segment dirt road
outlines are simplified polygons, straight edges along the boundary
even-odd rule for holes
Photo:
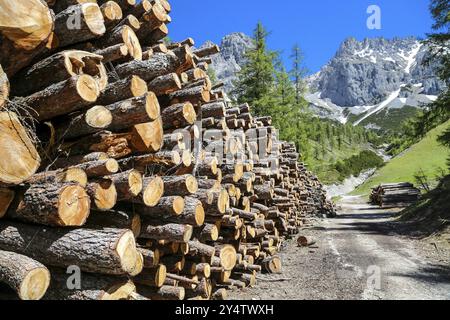
[[[368,205],[364,199],[356,197],[344,197],[337,218],[317,220],[312,227],[301,231],[302,234],[313,236],[318,240],[317,245],[309,248],[298,248],[294,239],[287,242],[281,254],[284,270],[282,275],[258,275],[258,286],[231,293],[231,299],[389,299],[450,299],[450,251],[442,249],[430,242],[414,240],[396,233],[392,222],[393,216],[398,210],[384,210]]]

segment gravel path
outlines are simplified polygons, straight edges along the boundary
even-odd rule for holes
[[[337,219],[316,220],[312,227],[301,230],[301,234],[317,238],[317,244],[309,248],[298,248],[294,239],[285,242],[285,246],[280,255],[283,262],[283,275],[259,275],[257,287],[231,292],[230,299],[367,299],[371,300],[382,299],[450,299],[450,251],[437,248],[427,241],[414,240],[395,233],[391,222],[397,209],[383,210],[369,205],[360,197],[343,197]]]

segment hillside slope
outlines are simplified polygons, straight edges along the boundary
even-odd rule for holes
[[[390,161],[362,185],[355,190],[352,194],[369,194],[370,188],[379,184],[384,183],[402,182],[405,181],[414,182],[414,176],[421,169],[430,180],[434,180],[440,168],[446,168],[446,161],[449,155],[448,149],[440,145],[436,140],[439,135],[450,125],[450,120],[429,132],[426,137],[406,151]]]

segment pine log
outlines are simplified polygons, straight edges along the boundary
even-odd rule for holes
[[[197,87],[188,88],[177,91],[170,94],[163,100],[163,104],[174,104],[178,103],[189,102],[195,105],[206,103],[210,101],[210,92],[202,86],[195,86]]]
[[[69,182],[75,182],[84,187],[87,185],[87,176],[85,172],[81,169],[72,167],[72,168],[54,170],[50,171],[43,171],[30,177],[29,179],[25,180],[25,183],[30,185],[35,184],[57,184]]]
[[[129,10],[134,6],[136,5],[137,1],[138,0],[114,0],[121,8],[124,12]],[[105,3],[109,1],[110,0],[97,0],[97,2],[99,5],[103,5]]]
[[[119,77],[122,78],[134,75],[141,77],[144,81],[149,82],[159,76],[165,75],[176,72],[176,73],[184,71],[183,69],[188,69],[188,65],[192,65],[192,53],[186,48],[183,55],[175,56],[171,54],[155,53],[148,60],[140,61],[135,60],[127,63],[122,64],[116,67],[116,71]]]
[[[97,1],[95,0],[46,0],[48,4],[49,1],[53,3],[51,6],[52,10],[56,13],[63,11],[69,7],[75,5],[86,3],[97,3]]]
[[[182,287],[167,286],[165,285],[160,288],[156,289],[148,288],[149,287],[138,286],[138,292],[142,295],[152,300],[184,300],[185,294],[185,289]]]
[[[99,49],[103,49],[115,45],[123,43],[127,46],[130,57],[136,60],[142,60],[142,50],[141,45],[138,38],[132,28],[128,25],[119,23],[120,24],[113,29],[104,36],[93,43],[93,45]]]
[[[261,263],[262,266],[264,271],[268,273],[281,273],[282,269],[281,261],[279,257],[277,256],[272,256],[263,260]]]
[[[141,25],[140,29],[136,31],[136,35],[137,35],[139,39],[145,39],[150,36],[153,31],[163,25],[167,20],[167,14],[163,7],[157,1],[152,5],[151,9],[144,13],[141,18]]]
[[[55,18],[55,38],[59,47],[65,47],[69,45],[97,38],[103,35],[106,31],[103,16],[99,6],[95,3],[85,3],[71,6],[57,14]]]
[[[162,119],[164,128],[177,128],[184,127],[188,125],[192,125],[195,121],[197,117],[195,110],[191,103],[187,102],[188,103],[181,103],[172,105],[164,109],[161,114]]]
[[[0,146],[2,151],[2,155],[0,158],[0,183],[8,185],[11,184],[19,184],[33,175],[40,165],[40,158],[32,140],[25,129],[22,125],[17,115],[12,112],[0,112]]]
[[[168,224],[156,226],[144,223],[140,236],[141,238],[159,240],[166,240],[183,242],[187,242],[191,238],[193,230],[192,226],[188,225],[174,224]]]
[[[201,48],[195,51],[194,52],[194,53],[197,57],[202,58],[216,54],[220,52],[220,48],[216,45],[212,45],[210,46]]]
[[[214,224],[209,223],[205,223],[195,234],[197,238],[201,241],[215,241],[217,240],[219,235],[219,231],[216,225]]]
[[[104,19],[104,23],[107,31],[111,29],[121,21],[123,17],[123,13],[121,8],[116,2],[112,1],[108,1],[100,6],[101,11]]]
[[[89,228],[106,228],[104,227],[123,229],[128,229],[132,231],[135,237],[139,236],[141,229],[141,221],[140,216],[136,213],[131,213],[115,210],[111,211],[104,211],[100,212],[96,211],[91,212],[85,226]]]
[[[117,193],[117,201],[131,200],[139,195],[143,188],[143,179],[141,173],[136,170],[132,169],[127,171],[122,172],[106,177],[114,183]]]
[[[99,87],[97,81],[92,77],[88,75],[82,75],[78,76],[74,76],[64,81],[52,85],[43,90],[26,97],[16,99],[15,101],[21,105],[27,106],[35,110],[30,114],[40,121],[48,120],[55,117],[67,114],[80,109],[96,101],[99,94]]]
[[[185,196],[193,194],[198,190],[198,186],[196,178],[189,174],[178,176],[166,176],[162,177],[164,184],[164,191],[165,189],[164,195],[169,196],[174,195]]]
[[[157,77],[148,83],[149,90],[153,91],[157,96],[168,94],[181,89],[182,85],[179,76],[175,73],[170,73],[168,74]]]
[[[144,269],[141,273],[133,278],[133,280],[135,283],[151,287],[162,287],[166,278],[167,271],[166,270],[166,266],[162,264],[159,265],[153,268]]]
[[[133,233],[129,230],[105,228],[100,230],[84,229],[75,229],[71,230],[50,228],[44,229],[38,226],[0,221],[0,246],[2,250],[12,251],[26,255],[44,264],[63,268],[72,265],[77,265],[84,271],[88,272],[120,275],[127,273],[131,275],[141,272],[137,266],[137,260],[143,257],[137,252]]]
[[[86,190],[91,200],[91,207],[101,211],[105,211],[110,210],[116,205],[117,201],[117,192],[114,184],[111,180],[107,179],[100,179],[96,180],[90,180],[86,187]]]
[[[134,75],[122,79],[115,82],[110,83],[101,93],[96,102],[97,104],[102,105],[109,105],[119,101],[125,100],[130,98],[137,97],[144,95],[148,90],[146,82],[139,77]]]
[[[132,15],[133,14],[128,14],[124,19],[117,24],[115,28],[120,28],[121,26],[125,26],[125,25],[129,27],[135,32],[140,28],[140,23],[136,16]],[[143,54],[142,59],[146,60],[145,59],[144,56]],[[141,53],[144,54],[144,52]]]
[[[149,92],[142,96],[132,98],[109,105],[105,106],[96,106],[89,109],[84,113],[60,123],[57,127],[57,135],[69,139],[94,133],[106,129],[117,132],[129,128],[134,125],[154,120],[160,115],[159,103],[154,93]]]
[[[180,165],[181,161],[180,155],[178,151],[159,151],[159,152],[137,156],[134,156],[127,158],[119,160],[120,167],[123,169],[129,169],[134,168],[139,171],[144,172],[146,171],[147,167],[152,167],[153,165],[157,165],[167,167],[171,167]]]
[[[131,142],[134,148],[141,152],[155,152],[159,151],[163,144],[163,126],[161,118],[159,118],[154,121],[140,124],[134,125],[132,129]]]
[[[158,176],[147,176],[143,178],[143,189],[140,195],[132,200],[133,202],[143,204],[148,207],[152,207],[156,206],[159,202],[164,193],[165,187],[162,179]]]
[[[135,207],[141,216],[149,218],[158,218],[172,216],[178,216],[184,212],[185,208],[185,199],[179,196],[168,196],[166,197],[161,197],[159,201],[156,206],[152,207],[144,206],[146,207]]]
[[[93,275],[86,273],[81,273],[80,289],[76,288],[72,289],[67,286],[71,283],[70,275],[61,270],[51,269],[52,277],[50,286],[44,298],[46,300],[124,300],[128,299],[133,292],[135,292],[136,288],[132,281],[124,277],[119,277],[100,275]]]
[[[132,6],[129,6],[126,12],[127,14],[131,14],[137,17],[140,17],[146,12],[152,8],[152,1],[148,0],[142,0],[139,2]]]
[[[144,263],[144,268],[152,268],[156,267],[159,263],[160,255],[160,251],[157,249],[152,250],[145,248],[138,247],[138,252],[139,252],[143,255]]]
[[[50,273],[46,267],[40,263],[26,256],[12,252],[0,250],[0,282],[5,283],[15,291],[21,300],[40,300],[44,295],[50,283]]]
[[[86,74],[91,76],[96,79],[99,86],[99,90],[103,90],[107,83],[107,78],[106,71],[102,63],[102,56],[100,55],[78,50],[66,50],[54,54],[49,57],[44,59],[25,69],[18,74],[12,84],[13,94],[17,96],[26,96],[44,89],[54,84],[68,79],[74,76]]]
[[[45,2],[41,0],[25,0],[18,2],[12,2],[8,0],[0,0],[0,53],[0,62],[5,72],[10,78],[14,75],[21,69],[25,67],[37,56],[44,50],[47,41],[53,32],[54,24],[54,15]]]
[[[10,217],[26,221],[51,226],[82,226],[85,222],[90,212],[90,200],[85,190],[77,184],[73,183],[67,183],[63,184],[54,184],[32,185],[23,192],[18,195],[8,213]]]
[[[121,43],[114,45],[106,48],[95,51],[95,54],[103,56],[103,60],[102,61],[103,63],[112,62],[126,58],[129,54],[128,52],[128,48],[125,44]]]

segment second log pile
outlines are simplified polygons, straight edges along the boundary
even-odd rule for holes
[[[308,215],[332,213],[333,207],[326,199],[320,181],[297,160],[299,156],[294,144],[280,141],[269,117],[255,117],[247,104],[235,106],[227,103],[219,85],[213,85],[207,75],[209,56],[218,53],[217,45],[196,50],[192,39],[170,44],[161,41],[167,36],[171,7],[166,0],[136,2],[132,0],[103,1],[61,0],[57,1],[23,0],[16,7],[6,0],[0,0],[0,10],[9,14],[0,18],[1,51],[0,56],[0,145],[3,152],[0,163],[0,281],[9,285],[20,299],[226,299],[226,289],[254,286],[257,272],[281,272],[281,262],[277,254],[285,236],[296,233]],[[68,269],[74,266],[81,270],[81,290],[67,288]],[[72,24],[74,14],[80,19],[76,29]],[[33,16],[27,14],[34,7]]]
[[[421,193],[419,189],[415,188],[413,184],[406,182],[400,183],[382,184],[372,189],[370,197],[371,202],[382,207],[386,207],[407,206],[417,201],[420,197]]]

